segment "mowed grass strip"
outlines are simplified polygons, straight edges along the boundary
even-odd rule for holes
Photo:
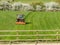
[[[60,29],[60,20],[59,22],[60,18],[60,13],[58,12],[27,12],[13,11],[0,11],[0,30],[49,30],[54,29],[52,30],[56,29],[54,30],[59,29]],[[17,14],[24,14],[25,16],[25,20],[26,24],[24,25],[18,25],[16,24],[16,20]]]
[[[14,11],[0,11],[0,30],[55,30],[60,29],[60,12],[30,12],[24,11],[26,12]],[[56,36],[21,36],[18,38],[21,39],[38,39],[36,38],[42,39],[46,39],[44,38],[50,39],[48,38],[52,39],[56,39]],[[25,22],[28,24],[22,25],[16,25],[16,20],[17,14],[24,14],[25,16]],[[0,40],[4,39],[2,40],[6,39],[4,40],[8,40],[12,39],[13,40],[17,38],[17,37],[10,36],[6,36],[4,37],[0,37]],[[25,35],[23,34],[27,35],[31,35],[34,34],[32,35],[38,34],[35,32],[18,32],[20,36],[21,33],[21,35]],[[55,34],[58,32],[38,32],[39,35],[40,34]],[[2,35],[6,34],[10,34],[15,35],[16,33],[15,32],[11,33],[6,33],[8,32],[5,33],[4,32],[0,33],[0,35],[4,34]],[[59,36],[59,38],[60,38],[60,37]]]

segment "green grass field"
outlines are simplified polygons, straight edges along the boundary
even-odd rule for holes
[[[29,12],[25,11],[0,11],[0,30],[53,30],[60,29],[60,12],[31,12],[27,11]],[[38,36],[40,37],[36,36],[19,36],[19,39],[55,39],[58,37],[54,36]],[[27,24],[23,25],[18,25],[16,24],[16,20],[17,14],[24,14],[25,16],[25,20]],[[0,40],[14,40],[18,37],[14,36],[16,37],[10,36],[0,36]],[[25,35],[23,34],[28,35],[30,35],[35,34],[33,35],[37,34],[37,32],[17,32],[21,35]],[[0,35],[8,35],[6,34],[10,35],[13,34],[11,35],[16,35],[16,33],[14,32],[0,32]],[[26,3],[36,2],[36,0],[17,0],[15,1],[20,1]],[[39,35],[40,34],[55,34],[58,32],[38,32]],[[41,2],[40,1],[44,2],[55,1],[53,0],[37,0],[37,2]],[[60,35],[58,38],[60,39]],[[59,31],[58,33],[60,33]]]
[[[60,29],[60,12],[30,12],[24,11],[26,12],[14,11],[0,11],[0,30],[53,30]],[[47,38],[47,39],[51,38],[49,39],[56,39],[56,36],[38,36],[40,37],[34,36],[20,36],[19,39],[38,39],[36,38],[41,39],[42,38],[43,39]],[[23,25],[18,25],[16,24],[16,20],[17,14],[24,14],[25,16],[25,20],[27,24]],[[6,36],[4,37],[0,37],[0,40],[11,40],[9,39],[13,40],[17,38],[16,37],[10,36]],[[28,35],[35,34],[37,33],[35,32],[17,32],[21,35],[25,35],[23,34],[27,35],[30,34]],[[0,32],[0,35],[4,34],[3,35],[10,34],[14,35],[13,34],[15,35],[17,33],[13,32],[9,32],[3,33],[5,32]],[[37,32],[40,34],[55,34],[58,32]],[[60,32],[59,31],[59,33],[60,33]]]
[[[52,30],[56,29],[60,29],[60,12],[27,12],[13,11],[0,11],[0,30],[50,30],[54,29]],[[27,24],[23,25],[18,25],[16,24],[16,20],[17,14],[24,14],[25,16],[25,20]]]
[[[38,1],[35,0],[14,0],[16,1],[27,2],[27,3],[32,2],[39,2],[39,1],[46,2],[53,1],[57,1],[55,0],[36,0]]]

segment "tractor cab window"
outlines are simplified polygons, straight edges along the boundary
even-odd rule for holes
[[[18,15],[17,18],[17,22],[24,22],[24,15]]]

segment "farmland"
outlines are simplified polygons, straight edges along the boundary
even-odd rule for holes
[[[16,2],[20,2],[27,3],[38,2],[46,2],[55,1],[57,0],[36,0],[38,1],[34,0],[13,0]]]
[[[59,22],[60,18],[60,13],[58,12],[47,12],[49,13],[45,12],[26,12],[12,11],[0,11],[0,30],[47,30],[56,29],[60,29],[60,20]],[[24,14],[25,16],[25,20],[27,24],[23,25],[18,25],[16,24],[16,20],[17,14]]]
[[[0,30],[3,30],[4,31],[4,30],[11,30],[12,31],[12,30],[44,30],[44,31],[41,31],[41,32],[37,32],[35,31],[35,32],[29,32],[29,31],[26,31],[26,32],[18,32],[18,35],[22,35],[22,36],[19,36],[19,37],[18,36],[11,36],[11,35],[16,35],[17,34],[17,32],[0,32],[0,35],[8,35],[8,36],[0,36],[0,40],[14,40],[17,39],[17,37],[18,37],[18,39],[52,39],[52,40],[57,38],[57,36],[50,36],[50,35],[47,36],[39,36],[39,35],[37,35],[37,33],[39,34],[57,34],[57,32],[56,31],[54,32],[54,31],[47,31],[45,32],[45,30],[57,30],[58,31],[60,30],[60,12],[58,11],[57,12],[51,12],[51,11],[46,12],[46,11],[42,11],[40,12],[40,11],[34,11],[34,12],[33,11],[11,11],[10,9],[9,11],[6,10],[6,11],[2,11],[0,10]],[[18,25],[16,24],[16,19],[18,14],[24,14],[25,15],[25,22],[27,23],[25,25]],[[24,2],[24,3],[32,3],[32,2],[36,2],[36,0],[16,0],[16,3],[17,1],[21,1],[22,3]],[[37,0],[37,2],[43,1],[42,2],[49,2],[49,1],[53,1],[53,0]],[[23,35],[35,35],[35,36],[23,36]],[[58,36],[59,40],[60,40],[60,36]],[[60,34],[60,32],[58,32],[58,34]],[[36,35],[37,35],[37,36]]]
[[[42,1],[43,2],[55,1],[56,0],[36,0],[38,1],[34,0],[14,0],[16,1],[27,2],[27,3],[36,2]]]
[[[60,29],[60,12],[30,12],[30,11],[27,12],[27,11],[22,12],[22,11],[0,11],[0,30],[56,30],[56,29]],[[17,14],[24,14],[25,15],[25,22],[27,23],[25,25],[18,25],[16,24],[16,17],[17,17]],[[30,37],[30,36],[26,37],[26,36],[21,36],[21,37],[19,37],[19,39],[35,39],[38,38],[41,39],[42,38],[44,39],[44,38],[48,38],[49,39],[50,38],[50,39],[56,39],[56,36],[48,36],[48,37],[45,36],[39,36],[39,37],[36,36],[32,36]],[[5,37],[0,37],[0,41],[2,38],[3,40],[9,40],[12,39],[12,40],[16,39],[16,37],[13,37],[13,36],[8,36],[8,37],[6,36]],[[36,32],[19,32],[19,34],[24,35],[24,34],[26,35],[28,34],[31,35],[31,34],[36,34]],[[13,35],[17,34],[15,32],[10,32],[10,33],[9,32],[5,32],[5,33],[4,32],[0,32],[0,34],[6,35],[5,34],[12,34]],[[39,34],[47,34],[47,32],[38,32]],[[56,34],[57,32],[48,32],[48,34]],[[25,37],[25,38],[24,38]]]

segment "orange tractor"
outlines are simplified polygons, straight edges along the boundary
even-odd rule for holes
[[[24,15],[17,15],[17,19],[16,24],[24,24],[22,25],[27,24],[25,22]]]

